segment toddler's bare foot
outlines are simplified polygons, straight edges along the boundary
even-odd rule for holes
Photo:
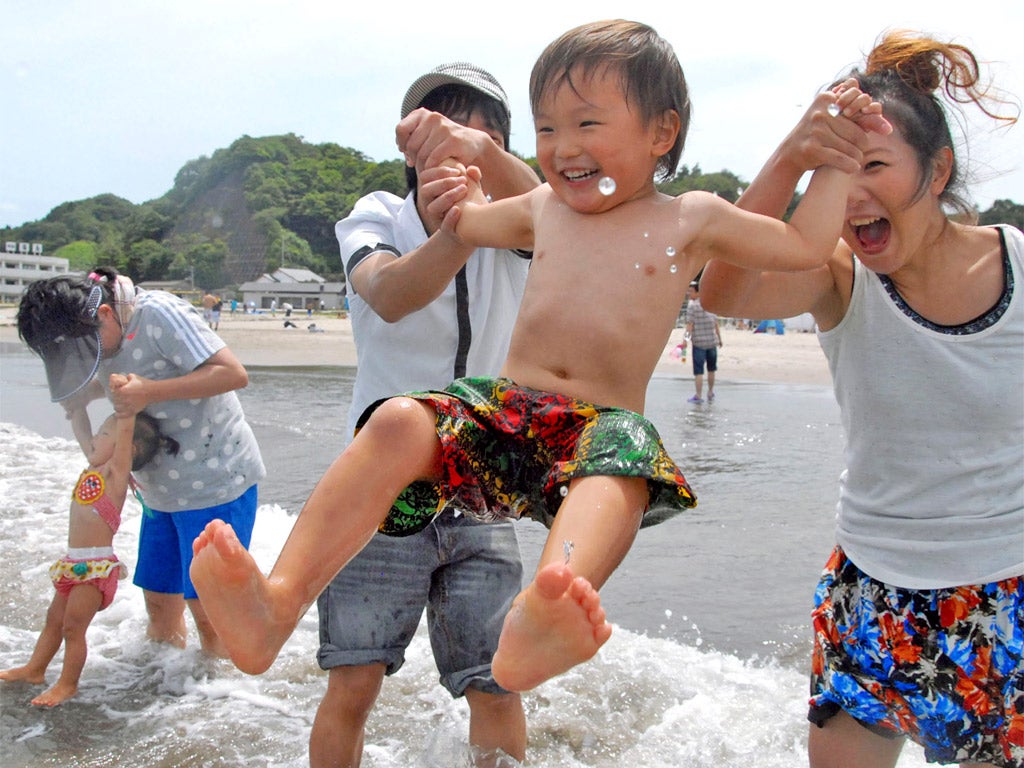
[[[592,657],[611,635],[611,626],[606,621],[598,593],[586,579],[574,576],[568,566],[554,563],[539,571],[533,583],[517,596],[505,620],[498,647],[492,662],[492,672],[495,679],[505,690],[516,691],[528,690]]]
[[[12,681],[22,681],[37,684],[42,684],[45,680],[45,670],[38,670],[25,666],[0,671],[0,680]]]
[[[52,687],[32,700],[31,705],[38,706],[53,707],[58,705],[75,695],[78,689],[77,684],[65,684],[59,681]]]
[[[193,542],[193,558],[190,574],[202,607],[235,665],[241,670],[250,674],[260,674],[269,668],[300,618],[294,613],[282,617],[277,605],[272,585],[259,569],[255,561],[238,539],[231,526],[220,520],[213,520]]]

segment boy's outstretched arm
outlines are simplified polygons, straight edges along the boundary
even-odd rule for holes
[[[549,189],[546,184],[523,194],[488,203],[482,192],[479,169],[472,166],[466,172],[467,201],[452,206],[444,216],[440,230],[431,237],[454,238],[458,243],[480,247],[532,250],[534,246],[533,206],[539,192]]]

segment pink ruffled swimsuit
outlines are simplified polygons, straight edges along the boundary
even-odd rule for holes
[[[57,592],[66,598],[74,587],[87,583],[93,583],[102,593],[101,611],[109,606],[116,593],[118,580],[126,578],[127,570],[114,554],[112,547],[95,547],[91,548],[72,548],[50,568],[50,576]],[[72,495],[73,502],[91,507],[115,534],[121,523],[121,511],[106,494],[104,480],[101,474],[91,469],[86,469],[81,474]]]

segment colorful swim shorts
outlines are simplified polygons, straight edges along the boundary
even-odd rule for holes
[[[816,590],[813,618],[815,632],[809,720],[819,726],[842,709],[875,733],[896,737],[904,734],[922,745],[928,761],[945,763],[978,762],[1021,768],[1024,764],[1024,576],[988,584],[929,590],[903,589],[884,584],[865,575],[836,546]]]
[[[448,504],[484,521],[527,516],[550,526],[572,479],[590,476],[618,476],[647,478],[650,497],[642,525],[649,527],[695,505],[697,501],[680,470],[669,457],[654,426],[642,416],[629,410],[597,406],[566,396],[519,387],[507,379],[461,378],[442,391],[414,392],[407,396],[429,402],[436,412],[436,427],[441,446],[444,477],[439,483],[416,482],[404,491],[379,529],[389,535],[408,535],[422,529]],[[378,401],[364,412],[357,425],[357,432],[382,401]]]
[[[55,589],[62,596],[67,597],[73,588],[90,582],[99,589],[102,595],[102,602],[99,610],[103,610],[111,604],[116,593],[119,580],[127,577],[127,569],[113,553],[112,548],[90,548],[86,549],[69,549],[68,553],[51,566],[49,573]]]

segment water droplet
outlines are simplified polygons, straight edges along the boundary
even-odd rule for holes
[[[676,254],[676,250],[673,246],[668,246],[665,251],[667,256],[670,258],[674,258]]]
[[[674,274],[676,273],[678,268],[676,264],[671,264],[669,268],[670,273]]]
[[[826,109],[829,115],[833,117],[837,117],[841,113],[841,109],[837,103],[833,102],[828,105]]]
[[[605,176],[600,179],[598,184],[598,188],[601,194],[608,196],[612,195],[616,190],[616,181],[610,177]]]
[[[565,485],[563,485],[559,487],[559,492],[560,494],[563,498],[567,496],[568,491],[568,487]]]
[[[644,239],[649,238],[649,234],[648,232],[644,232],[643,235]]]
[[[574,543],[570,540],[563,540],[563,548],[565,563],[567,566],[570,562],[571,554],[574,548]]]
[[[639,262],[637,262],[634,264],[634,268],[637,270],[639,270],[641,266]]]

